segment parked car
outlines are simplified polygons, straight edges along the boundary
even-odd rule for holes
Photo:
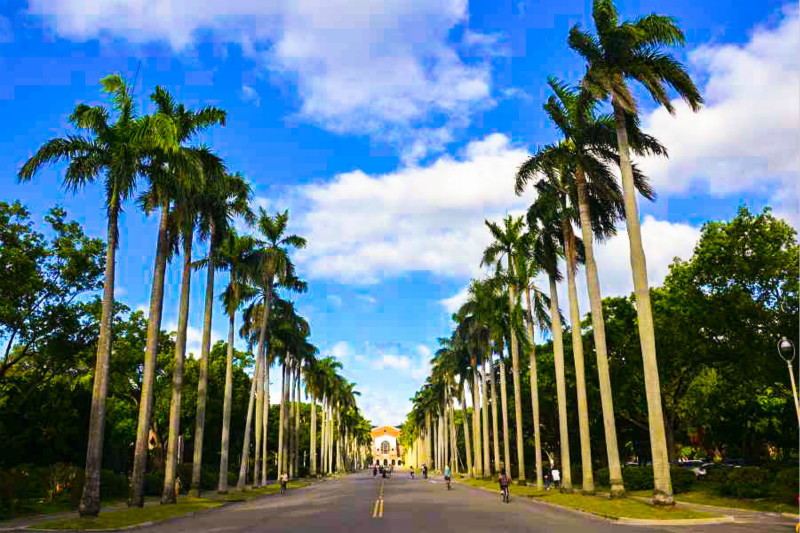
[[[699,460],[688,460],[684,461],[675,463],[675,466],[692,470],[695,474],[696,478],[699,479],[707,474],[703,466],[703,462]]]

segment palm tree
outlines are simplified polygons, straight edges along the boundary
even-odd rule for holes
[[[206,194],[201,196],[199,211],[199,225],[202,237],[209,242],[208,258],[198,264],[207,267],[207,276],[204,306],[204,323],[201,343],[195,428],[192,477],[190,489],[193,497],[199,497],[201,484],[203,447],[208,380],[208,362],[210,350],[212,319],[214,303],[214,275],[217,267],[215,260],[216,249],[221,243],[235,216],[241,216],[250,223],[253,216],[248,204],[251,194],[251,188],[241,175],[227,174],[214,187],[209,189]]]
[[[227,482],[230,428],[230,418],[232,405],[233,383],[233,367],[235,320],[236,314],[242,303],[255,296],[256,291],[245,282],[247,275],[255,266],[254,256],[256,244],[256,239],[248,236],[240,236],[231,228],[217,251],[216,260],[216,267],[228,270],[230,281],[221,297],[229,322],[229,327],[226,360],[225,386],[223,404],[222,433],[218,487],[218,493],[226,493],[228,488]]]
[[[684,45],[684,35],[673,18],[652,14],[631,22],[620,22],[613,0],[594,0],[593,15],[598,37],[574,27],[570,30],[569,43],[589,64],[583,84],[604,100],[610,96],[614,112],[616,135],[618,144],[629,245],[644,370],[654,471],[654,500],[656,504],[670,505],[674,503],[670,477],[668,455],[661,402],[653,323],[645,257],[643,249],[625,112],[635,114],[637,110],[636,102],[627,85],[627,80],[631,79],[641,83],[653,99],[673,114],[674,110],[667,91],[667,85],[677,92],[693,111],[699,111],[703,101],[697,88],[683,66],[670,55],[661,51],[663,46]]]
[[[161,209],[148,322],[147,336],[134,458],[128,505],[142,507],[144,503],[143,486],[154,395],[153,390],[156,368],[156,361],[161,322],[166,265],[169,254],[168,222],[171,206],[203,186],[205,179],[205,172],[213,170],[214,174],[221,175],[224,171],[223,162],[205,147],[188,147],[183,144],[191,141],[202,130],[214,125],[225,123],[225,112],[216,108],[206,108],[196,113],[186,110],[183,105],[176,105],[170,94],[158,86],[150,98],[156,105],[160,114],[170,118],[176,126],[178,148],[170,151],[154,149],[150,154],[150,161],[144,170],[149,182],[149,188],[142,196],[140,201],[146,213]]]
[[[117,116],[116,122],[110,123],[110,112],[103,106],[90,107],[84,104],[77,105],[69,119],[73,126],[87,132],[89,136],[75,135],[52,139],[44,143],[19,171],[18,178],[20,182],[30,181],[43,166],[69,161],[63,182],[64,186],[75,193],[104,174],[105,203],[107,215],[107,242],[101,318],[91,404],[85,473],[85,482],[79,510],[81,516],[96,516],[100,510],[100,473],[104,438],[105,410],[110,356],[112,347],[111,328],[113,317],[116,253],[119,244],[118,219],[124,202],[134,194],[138,178],[142,177],[148,151],[156,145],[168,150],[175,142],[175,125],[169,118],[159,114],[138,118],[133,101],[132,88],[118,73],[101,79],[102,90],[112,96],[112,107]]]
[[[503,220],[504,227],[488,221],[485,222],[495,240],[484,252],[482,265],[492,264],[496,262],[500,264],[504,254],[507,259],[509,276],[514,279],[514,255],[518,253],[524,224],[523,219],[509,216]],[[512,375],[514,387],[515,409],[515,418],[518,464],[518,482],[524,482],[525,478],[524,451],[522,429],[522,418],[521,387],[519,372],[519,362],[518,343],[515,330],[512,326],[510,333],[512,362]],[[508,285],[509,297],[509,313],[513,318],[519,305],[515,284],[511,283]]]
[[[537,209],[529,209],[527,216],[530,240],[528,243],[537,262],[547,274],[549,283],[550,301],[550,328],[553,340],[554,358],[558,411],[560,460],[562,475],[561,489],[569,491],[572,487],[566,396],[566,387],[561,314],[558,301],[557,284],[562,278],[558,268],[558,260],[562,253],[559,243],[560,223],[555,217],[545,218],[543,212]]]
[[[516,191],[520,192],[529,178],[540,166],[548,164],[548,157],[557,152],[574,162],[576,172],[564,176],[573,178],[583,240],[587,279],[596,352],[608,459],[611,481],[611,495],[618,496],[624,495],[616,437],[616,433],[600,289],[593,245],[595,235],[601,240],[616,234],[616,222],[624,217],[624,206],[621,193],[609,165],[619,161],[614,134],[614,118],[610,115],[597,115],[598,103],[587,89],[580,90],[551,78],[549,84],[555,94],[549,98],[544,107],[551,120],[565,138],[566,144],[544,147],[521,168],[517,178]],[[628,116],[629,131],[634,152],[641,155],[665,153],[665,149],[653,138],[641,132],[634,117]],[[645,178],[634,166],[634,183],[639,193],[649,199],[655,198]]]

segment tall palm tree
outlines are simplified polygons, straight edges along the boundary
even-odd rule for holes
[[[619,163],[613,115],[597,115],[598,102],[588,90],[573,88],[551,77],[548,82],[554,93],[543,107],[566,141],[560,145],[544,147],[522,166],[517,176],[516,191],[520,192],[528,179],[542,165],[547,165],[551,155],[569,158],[574,163],[575,172],[564,176],[573,178],[584,248],[587,281],[597,361],[612,496],[624,495],[616,434],[600,289],[593,244],[594,236],[601,240],[616,234],[616,222],[624,217],[623,199],[610,165]],[[655,139],[641,132],[634,117],[628,115],[628,122],[632,148],[637,155],[662,154],[666,151]],[[655,198],[645,178],[634,166],[634,183],[639,193],[649,199]]]
[[[207,258],[199,265],[204,265],[207,270],[207,275],[204,305],[204,323],[201,342],[195,427],[192,476],[190,488],[192,496],[199,497],[201,486],[203,447],[208,384],[208,362],[210,350],[212,319],[214,303],[214,287],[215,271],[218,267],[215,260],[216,251],[225,237],[234,217],[240,216],[250,223],[253,217],[249,207],[251,188],[241,175],[225,174],[215,187],[208,189],[206,194],[202,195],[199,210],[199,226],[201,235],[209,244]]]
[[[74,127],[85,131],[88,135],[71,135],[46,141],[23,166],[17,175],[20,182],[30,181],[43,166],[69,161],[63,183],[68,190],[76,192],[104,175],[105,203],[107,218],[107,241],[101,318],[91,404],[85,473],[85,482],[79,510],[81,516],[96,516],[100,510],[100,473],[104,438],[105,408],[108,383],[109,362],[112,349],[111,326],[113,318],[116,254],[119,243],[118,222],[123,203],[135,193],[137,180],[142,177],[148,154],[153,147],[168,149],[176,142],[175,125],[169,118],[159,114],[141,117],[137,116],[133,100],[132,88],[118,73],[101,79],[102,91],[111,95],[113,112],[118,116],[112,124],[109,111],[103,106],[90,107],[84,104],[77,105],[69,119]]]
[[[520,241],[524,225],[522,217],[515,218],[508,216],[503,221],[503,229],[497,224],[489,221],[485,222],[495,241],[483,252],[482,266],[501,262],[504,255],[507,259],[509,275],[514,279],[514,255],[519,252]],[[518,482],[524,482],[525,478],[524,451],[522,429],[522,420],[521,385],[519,373],[519,363],[518,342],[515,329],[512,327],[510,334],[511,341],[512,369],[512,376],[514,387],[515,409],[515,423],[518,461]],[[516,288],[512,282],[508,287],[509,297],[509,314],[513,317],[517,311],[519,304]]]
[[[187,146],[200,131],[214,125],[225,123],[225,112],[212,106],[196,112],[186,110],[182,104],[177,106],[169,92],[157,86],[150,99],[156,104],[159,114],[170,118],[175,125],[178,147],[174,150],[153,150],[150,155],[150,161],[144,170],[150,186],[140,200],[145,212],[161,209],[148,322],[147,336],[136,439],[128,505],[142,507],[144,503],[143,485],[154,396],[153,390],[156,368],[156,361],[161,322],[166,265],[169,253],[169,241],[167,232],[170,210],[174,203],[182,201],[202,187],[205,180],[205,172],[213,171],[216,176],[224,172],[223,162],[205,146],[195,147]]]
[[[527,217],[530,239],[529,243],[536,261],[547,274],[549,283],[550,307],[550,328],[553,340],[554,361],[558,410],[560,462],[562,474],[561,488],[568,491],[572,488],[566,396],[566,386],[561,315],[556,284],[562,279],[558,266],[558,259],[564,254],[559,244],[560,222],[554,217],[545,218],[544,213],[537,209],[529,209]]]
[[[569,33],[569,46],[580,54],[589,64],[583,84],[604,100],[610,96],[614,114],[624,195],[624,201],[641,345],[648,407],[650,436],[654,470],[654,503],[668,505],[674,504],[669,469],[669,464],[661,401],[654,331],[645,257],[643,249],[625,112],[637,113],[636,102],[626,83],[628,79],[639,82],[657,103],[675,113],[666,87],[674,89],[693,111],[699,111],[703,101],[699,91],[681,63],[662,51],[663,46],[684,45],[684,35],[673,18],[652,14],[631,22],[620,22],[613,0],[594,0],[593,13],[597,37],[574,26]]]
[[[230,423],[233,389],[233,370],[235,319],[237,312],[243,303],[255,296],[256,290],[245,282],[249,272],[255,268],[254,255],[257,241],[251,236],[240,236],[231,228],[217,251],[216,260],[216,267],[226,269],[229,273],[229,283],[221,296],[229,323],[229,327],[226,360],[225,386],[223,401],[222,433],[218,487],[218,493],[226,493],[228,489],[227,477],[229,457]]]

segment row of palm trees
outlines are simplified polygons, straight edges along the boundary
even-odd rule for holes
[[[113,350],[111,332],[120,215],[125,201],[136,195],[144,213],[159,212],[159,220],[133,466],[130,481],[129,506],[141,506],[152,416],[158,340],[160,334],[167,263],[180,251],[183,259],[164,486],[161,503],[174,503],[179,447],[181,402],[192,270],[202,267],[207,271],[191,488],[193,494],[199,494],[203,460],[203,446],[208,387],[208,369],[216,271],[227,270],[230,280],[220,298],[229,321],[218,490],[227,491],[233,381],[234,339],[238,312],[244,313],[240,335],[256,353],[238,487],[243,488],[248,475],[251,430],[255,436],[252,480],[256,486],[266,483],[270,368],[277,361],[282,368],[277,468],[282,472],[299,473],[300,404],[302,383],[311,399],[311,472],[318,473],[350,468],[364,462],[370,427],[356,407],[354,386],[336,372],[341,366],[330,358],[317,358],[318,350],[309,342],[310,326],[278,292],[304,292],[307,284],[296,276],[289,250],[304,248],[306,240],[296,235],[287,235],[288,211],[271,215],[261,208],[256,216],[250,206],[251,188],[241,175],[229,173],[223,161],[204,145],[195,143],[198,133],[226,122],[226,112],[211,105],[194,111],[175,101],[169,92],[158,86],[150,97],[156,110],[150,115],[138,115],[130,85],[118,74],[101,79],[103,90],[111,95],[112,107],[77,105],[69,120],[80,132],[45,142],[18,172],[20,181],[31,180],[43,166],[67,161],[63,185],[74,192],[102,179],[108,220],[105,278],[86,461],[85,484],[80,506],[81,516],[97,515],[100,508],[100,484],[109,362]],[[208,254],[202,259],[192,260],[195,241],[208,243]],[[254,235],[238,235],[232,224],[237,217],[254,230]],[[321,446],[317,462],[317,402],[322,405]]]
[[[631,156],[668,155],[661,143],[640,130],[637,104],[628,82],[637,81],[657,104],[674,113],[669,90],[677,94],[696,112],[702,104],[701,95],[683,66],[662,48],[683,43],[685,37],[673,18],[654,14],[621,23],[612,0],[594,0],[593,12],[596,34],[572,27],[567,43],[587,62],[584,77],[576,87],[552,77],[547,82],[552,91],[543,108],[559,134],[560,141],[542,147],[519,168],[514,189],[521,196],[531,185],[536,195],[525,217],[506,217],[501,224],[486,222],[495,241],[485,250],[482,265],[495,267],[492,278],[471,282],[468,300],[453,317],[457,327],[450,338],[441,340],[428,381],[415,398],[411,418],[419,421],[418,448],[427,450],[439,465],[460,459],[458,448],[448,447],[448,434],[456,431],[451,405],[458,399],[465,414],[467,383],[472,393],[472,441],[466,415],[464,421],[467,470],[475,476],[488,475],[494,465],[511,465],[506,389],[505,346],[511,358],[518,478],[525,481],[520,378],[520,351],[529,355],[534,435],[536,484],[543,487],[535,341],[535,328],[552,332],[557,393],[562,487],[572,487],[569,451],[561,312],[556,285],[564,280],[558,263],[564,259],[575,371],[583,491],[591,493],[594,488],[580,315],[575,278],[579,262],[585,265],[612,496],[624,494],[617,439],[598,271],[593,244],[615,234],[618,221],[626,222],[644,371],[655,486],[654,501],[658,504],[673,504],[645,258],[642,245],[636,194],[655,199],[647,178],[631,160]],[[494,358],[499,366],[504,454],[499,450]],[[549,295],[538,289],[533,282],[540,275],[548,279]],[[494,451],[492,460],[488,436],[489,406],[493,425]],[[431,417],[434,425],[450,423],[450,431],[431,429]],[[619,168],[621,186],[614,175]]]

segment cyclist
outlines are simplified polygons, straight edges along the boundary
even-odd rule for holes
[[[288,475],[285,471],[280,477],[281,489],[280,491],[281,495],[285,494],[286,490],[287,490],[288,480]]]
[[[509,485],[510,481],[508,477],[504,468],[503,468],[500,473],[498,481],[499,481],[503,501],[508,504],[509,498]]]
[[[414,479],[415,473],[414,468],[412,465],[410,468],[410,475],[411,479]]]
[[[452,489],[451,488],[451,469],[449,465],[446,465],[444,469],[444,478],[447,484],[448,490]]]
[[[425,465],[424,463],[422,467],[423,479],[427,479],[427,475],[428,471],[426,463]]]

